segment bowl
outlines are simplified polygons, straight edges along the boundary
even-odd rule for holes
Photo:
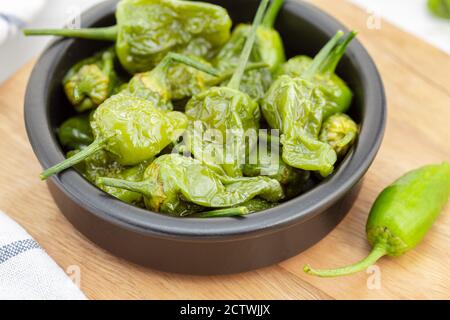
[[[381,144],[386,120],[385,96],[382,82],[374,62],[358,40],[353,40],[336,72],[349,84],[355,94],[351,115],[361,124],[361,132],[357,143],[337,168],[333,175],[308,192],[269,210],[249,215],[243,218],[218,218],[212,219],[176,218],[144,210],[124,203],[108,195],[88,182],[72,168],[47,180],[48,187],[58,207],[74,227],[96,244],[116,255],[142,265],[169,272],[209,275],[241,272],[270,265],[296,255],[321,240],[339,223],[348,212],[359,192],[362,179],[372,162]],[[42,166],[47,168],[63,160],[65,156],[55,134],[57,126],[73,112],[64,95],[61,82],[66,72],[73,64],[110,44],[80,39],[55,39],[47,48],[36,63],[28,84],[25,100],[25,119],[28,136],[34,151]],[[288,56],[299,54],[314,55],[338,29],[346,30],[339,22],[310,4],[287,0],[280,14],[276,26],[284,40]],[[82,14],[81,19],[83,26],[106,26],[115,23],[114,12],[117,1],[105,1]],[[234,22],[251,22],[259,0],[219,0],[211,1],[227,8]]]

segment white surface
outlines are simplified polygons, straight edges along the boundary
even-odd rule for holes
[[[0,45],[0,84],[19,69],[25,63],[40,53],[51,38],[52,37],[25,37],[18,31],[15,37]],[[44,27],[60,27],[66,24],[77,22],[74,18],[78,13],[103,0],[46,0],[46,4],[37,17],[30,22],[27,27],[43,28]],[[4,2],[13,2],[27,6],[30,0],[0,0],[0,13],[4,12],[10,8],[11,4],[5,5]]]
[[[427,9],[427,0],[349,0],[368,11],[368,15],[373,14],[378,15],[382,17],[398,27],[417,36],[423,40],[433,45],[450,54],[450,21],[433,16]]]
[[[27,299],[47,300],[52,299],[64,300],[68,299],[73,300],[82,300],[87,299],[78,288],[64,272],[39,246],[31,237],[27,232],[6,215],[0,211],[0,299]]]

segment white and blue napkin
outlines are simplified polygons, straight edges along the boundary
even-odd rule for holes
[[[79,289],[58,265],[53,261],[33,238],[21,227],[0,210],[0,299],[17,300],[15,299],[40,300],[82,300],[87,298],[84,295]]]

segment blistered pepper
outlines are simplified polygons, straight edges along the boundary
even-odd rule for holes
[[[334,277],[352,274],[364,270],[375,263],[379,259],[384,256],[400,256],[413,248],[420,243],[447,202],[450,195],[450,163],[446,162],[439,165],[429,165],[410,172],[406,174],[382,191],[374,203],[370,212],[366,226],[367,239],[372,246],[372,252],[363,260],[355,264],[343,268],[327,270],[317,270],[305,265],[305,273],[322,277]]]
[[[428,5],[428,9],[435,15],[442,18],[446,19],[450,19],[450,0],[428,0],[427,5]]]
[[[270,126],[275,129],[279,129],[281,133],[282,155],[283,161],[293,167],[309,171],[318,171],[324,178],[332,173],[337,159],[336,153],[330,145],[319,140],[319,136],[324,116],[324,110],[328,102],[320,86],[314,81],[314,77],[323,65],[327,65],[340,50],[335,49],[345,47],[347,42],[355,36],[352,32],[342,41],[343,32],[338,32],[326,45],[316,57],[308,69],[299,77],[292,77],[285,75],[280,76],[272,85],[264,98],[261,108],[264,116]]]
[[[75,165],[74,168],[79,172],[90,182],[109,194],[129,204],[140,205],[142,204],[142,194],[123,189],[115,188],[96,184],[96,178],[103,176],[111,177],[128,180],[129,181],[141,181],[143,177],[144,171],[148,163],[144,162],[138,165],[130,167],[126,167],[121,165],[111,157],[111,155],[105,151],[100,151],[88,157],[83,161]],[[69,158],[79,152],[81,150],[75,150],[68,152],[67,157]]]
[[[276,77],[283,75],[294,77],[308,78],[313,83],[320,88],[326,99],[326,104],[323,108],[323,118],[325,119],[335,113],[343,113],[347,111],[351,104],[353,96],[352,92],[345,82],[341,78],[335,74],[335,69],[342,58],[348,45],[356,35],[352,30],[346,38],[335,46],[331,52],[327,52],[328,48],[326,46],[318,53],[314,59],[307,56],[297,56],[290,59],[276,70]],[[323,59],[324,54],[326,54],[326,59]]]
[[[82,112],[96,107],[113,94],[114,90],[121,85],[122,82],[114,69],[114,62],[115,56],[114,49],[109,49],[83,60],[78,63],[71,68],[63,79],[63,84],[64,90],[68,99],[78,112]]]
[[[204,51],[220,47],[230,38],[231,20],[226,10],[219,6],[207,3],[195,1],[167,0],[121,0],[117,6],[116,15],[117,25],[103,28],[75,29],[49,29],[25,30],[25,35],[54,35],[116,42],[116,53],[123,67],[131,73],[144,72],[150,70],[163,59],[166,54],[170,52],[190,53],[193,49],[186,50],[190,43],[195,42],[198,46],[205,47]],[[198,53],[202,49],[196,49]]]
[[[95,139],[93,143],[75,155],[46,170],[41,174],[41,178],[45,179],[80,162],[89,156],[100,150],[108,150],[121,165],[135,165],[152,158],[183,133],[189,122],[184,114],[179,112],[166,112],[155,106],[153,102],[141,98],[123,94],[118,94],[108,99],[96,109],[92,117],[91,125]]]
[[[62,123],[58,130],[58,137],[60,142],[62,146],[71,149],[81,149],[87,146],[92,143],[94,139],[92,131],[90,125],[90,119],[88,114],[83,114],[68,119]]]
[[[254,99],[259,100],[263,98],[265,93],[272,82],[272,74],[285,60],[284,46],[281,38],[278,32],[273,27],[278,13],[285,0],[274,0],[268,10],[261,24],[257,29],[256,36],[255,45],[251,53],[250,62],[264,62],[269,67],[245,72],[240,85],[240,89],[244,92],[248,94]],[[218,53],[213,61],[213,65],[221,71],[229,70],[234,68],[238,65],[245,42],[251,30],[251,25],[245,24],[240,24],[234,29],[230,39]]]
[[[236,70],[227,86],[219,87],[213,87],[193,97],[187,104],[185,108],[186,115],[193,124],[195,132],[195,123],[202,122],[201,126],[210,131],[218,131],[221,140],[217,143],[224,152],[219,158],[220,162],[210,163],[210,161],[203,161],[207,165],[211,165],[215,167],[220,166],[224,173],[232,177],[242,176],[242,167],[245,162],[246,148],[246,133],[251,130],[256,133],[259,127],[260,113],[258,103],[247,94],[239,90],[241,81],[251,52],[256,38],[256,31],[263,18],[264,12],[267,6],[268,0],[263,0],[260,5],[254,19],[251,31],[247,39]],[[190,150],[197,159],[203,160],[207,159],[216,160],[204,155],[204,150],[201,145],[199,148],[193,148]]]
[[[325,120],[322,126],[319,138],[322,142],[328,143],[334,150],[339,158],[343,157],[354,143],[358,135],[359,130],[358,126],[348,115],[339,113],[331,116]]]
[[[243,171],[244,176],[252,177],[261,176],[267,176],[280,182],[283,187],[291,186],[295,186],[299,189],[301,189],[303,184],[309,179],[310,173],[287,165],[282,159],[280,155],[280,142],[279,137],[270,135],[259,135],[258,148],[250,153],[244,166]],[[272,147],[273,144],[275,148]]]
[[[201,84],[204,78],[206,73],[213,79],[220,74],[207,63],[190,57],[174,53],[169,53],[163,59],[155,68],[150,71],[134,75],[128,84],[125,90],[120,93],[124,94],[128,94],[154,102],[155,105],[164,110],[172,110],[173,106],[171,101],[179,94],[178,84],[182,87],[181,82],[173,82],[174,75],[169,73],[175,69],[171,68],[175,63],[177,69],[183,68],[184,71],[188,70],[197,76],[192,80],[190,85],[183,88],[186,90],[193,90],[192,88]],[[182,81],[187,79],[181,79],[176,81]]]
[[[113,187],[125,189],[143,194],[146,207],[151,210],[177,216],[183,216],[204,210],[204,208],[226,208],[242,204],[258,196],[270,202],[277,202],[283,198],[283,192],[279,183],[275,180],[266,177],[246,178],[234,178],[218,175],[195,159],[176,154],[169,154],[158,157],[145,171],[143,181],[139,182],[132,182],[118,179],[106,178],[98,178],[97,183]]]

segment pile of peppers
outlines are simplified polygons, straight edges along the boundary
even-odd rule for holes
[[[67,71],[61,85],[75,114],[61,124],[58,131],[59,141],[67,153],[67,159],[44,171],[40,178],[46,179],[72,166],[89,181],[105,192],[125,202],[160,213],[180,217],[216,217],[239,216],[271,208],[312,188],[334,172],[336,166],[348,153],[358,136],[359,126],[346,112],[351,108],[353,93],[335,71],[355,33],[344,34],[340,31],[313,57],[298,55],[286,60],[283,40],[274,25],[285,0],[262,0],[251,24],[239,24],[232,30],[232,21],[226,10],[220,6],[198,1],[170,0],[120,0],[116,12],[116,25],[102,28],[25,30],[26,35],[55,35],[115,43],[106,49],[80,61]]]

